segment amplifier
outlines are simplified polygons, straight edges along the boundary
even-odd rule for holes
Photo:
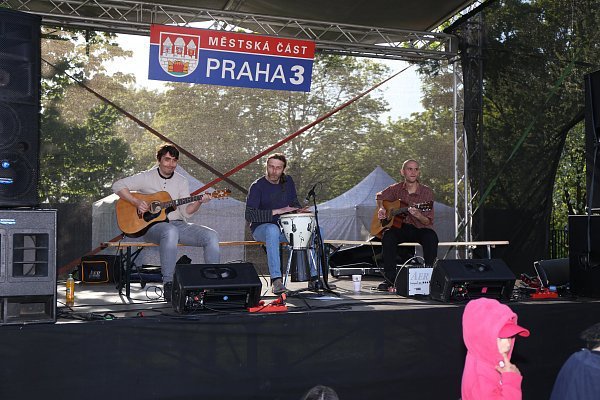
[[[419,295],[430,295],[430,280],[433,272],[433,268],[429,267],[409,265],[409,266],[402,267],[398,274],[395,285],[397,294],[405,297]]]
[[[207,311],[219,309],[245,309],[259,305],[262,285],[253,265],[249,263],[232,263],[230,264],[180,264],[176,265],[173,282],[172,305],[175,311],[179,313],[187,313],[195,311]]]
[[[83,256],[78,267],[78,276],[82,283],[106,283],[117,282],[119,281],[121,265],[121,257],[114,255],[92,255],[90,256]]]

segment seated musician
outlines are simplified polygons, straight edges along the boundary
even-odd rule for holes
[[[167,219],[150,225],[143,235],[143,241],[159,244],[160,261],[163,278],[165,301],[171,301],[172,282],[177,258],[177,244],[181,243],[190,246],[203,247],[205,263],[220,263],[219,239],[216,231],[210,228],[186,222],[186,219],[199,210],[201,204],[211,200],[211,195],[203,195],[200,200],[178,207],[167,214]],[[187,178],[175,171],[179,156],[179,150],[172,144],[168,143],[157,146],[156,158],[158,165],[148,170],[117,181],[112,185],[113,191],[122,199],[132,204],[139,213],[143,214],[149,210],[149,205],[147,201],[136,197],[130,192],[134,191],[145,194],[151,194],[163,191],[167,192],[173,200],[191,196]],[[135,212],[131,218],[138,218]]]
[[[280,215],[287,213],[305,211],[301,206],[298,200],[295,184],[291,176],[285,174],[287,163],[286,156],[278,152],[267,157],[265,175],[253,182],[249,189],[246,204],[245,218],[250,224],[250,229],[255,240],[266,243],[267,260],[272,286],[272,293],[277,294],[284,293],[287,289],[283,283],[280,258],[280,243],[288,241],[278,225]],[[317,273],[312,264],[310,274],[309,289],[313,289],[318,278]]]
[[[420,166],[417,161],[410,159],[403,163],[400,173],[405,181],[391,185],[376,195],[378,214],[379,220],[388,218],[388,211],[384,205],[388,202],[394,202],[399,200],[401,205],[408,208],[406,214],[401,214],[395,217],[394,225],[402,224],[398,227],[392,225],[383,232],[382,241],[382,251],[384,266],[384,280],[377,289],[386,291],[393,287],[396,277],[396,257],[398,244],[406,242],[414,242],[422,244],[425,266],[433,266],[437,257],[438,241],[437,235],[433,228],[434,214],[433,207],[434,193],[429,187],[419,182]],[[417,205],[430,204],[426,211],[421,211]]]

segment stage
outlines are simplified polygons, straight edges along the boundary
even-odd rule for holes
[[[144,399],[298,399],[312,386],[319,384],[334,387],[342,400],[374,398],[425,399],[458,399],[465,351],[461,335],[461,316],[464,304],[434,302],[427,299],[407,298],[371,290],[380,280],[364,277],[361,293],[353,293],[350,278],[342,277],[329,280],[339,286],[334,294],[305,292],[288,298],[289,311],[284,313],[249,313],[244,311],[208,312],[183,315],[175,313],[149,283],[144,290],[134,282],[131,300],[119,295],[112,284],[77,285],[75,306],[70,310],[64,306],[64,284],[58,283],[58,318],[55,324],[0,325],[2,367],[0,393],[1,398],[54,398],[63,397],[93,399],[119,398]],[[578,332],[598,321],[600,302],[581,299],[510,302],[510,306],[518,313],[520,322],[531,330],[530,338],[518,338],[513,360],[524,374],[523,399],[547,399],[560,366],[572,352],[579,348]],[[302,289],[307,283],[290,283],[289,289]],[[262,298],[268,303],[276,297],[267,295]],[[269,293],[263,280],[263,292]]]

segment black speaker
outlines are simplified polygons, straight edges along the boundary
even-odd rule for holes
[[[35,206],[39,203],[37,190],[39,170],[40,83],[41,79],[40,58],[40,30],[41,18],[35,15],[3,9],[0,12],[0,207],[27,206]]]
[[[56,322],[56,297],[57,293],[56,272],[56,210],[38,210],[20,209],[18,210],[0,210],[0,254],[2,259],[0,263],[0,324],[22,324]]]
[[[515,275],[501,259],[472,259],[470,260],[440,260],[434,268],[430,282],[430,295],[432,299],[445,302],[454,301],[461,301],[484,297],[500,300],[509,300],[516,280]]]
[[[600,215],[570,215],[568,219],[569,245],[569,266],[570,288],[572,294],[585,297],[600,297]]]
[[[585,131],[586,153],[586,183],[588,207],[595,209],[600,209],[600,150],[597,146],[600,140],[600,70],[584,76],[585,102]]]
[[[233,263],[229,264],[194,264],[176,265],[173,282],[172,305],[177,313],[187,313],[197,311],[207,311],[225,309],[244,309],[257,306],[261,295],[262,285],[253,265],[249,263]]]

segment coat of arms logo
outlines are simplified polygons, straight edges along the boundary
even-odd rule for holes
[[[159,61],[163,70],[169,74],[176,77],[183,77],[192,73],[196,68],[198,64],[198,56],[200,44],[200,36],[175,33],[161,32],[160,39]]]

